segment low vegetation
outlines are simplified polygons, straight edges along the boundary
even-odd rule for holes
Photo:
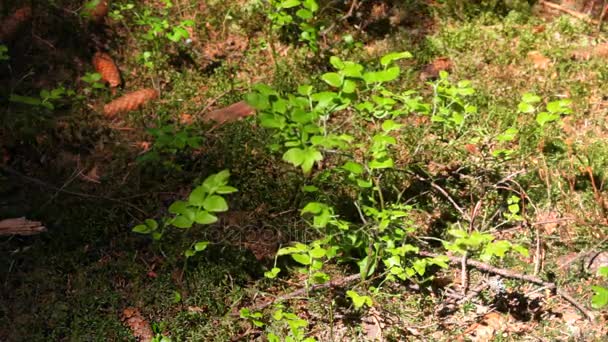
[[[608,166],[605,32],[596,2],[584,0],[585,6],[529,1],[337,1],[295,0],[201,1],[63,0],[32,6],[11,0],[0,6],[0,116],[0,218],[26,217],[36,221],[36,231],[7,231],[1,239],[2,299],[0,306],[0,340],[276,341],[521,340],[605,340],[608,315]]]

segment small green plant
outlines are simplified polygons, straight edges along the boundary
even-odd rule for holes
[[[594,285],[592,288],[594,294],[591,300],[592,307],[596,309],[601,309],[608,306],[608,288],[606,287]],[[608,266],[603,266],[598,269],[597,274],[604,279],[608,279]]]
[[[162,67],[168,58],[166,51],[166,45],[187,42],[190,36],[188,28],[193,27],[195,23],[191,20],[183,20],[173,24],[170,20],[170,9],[174,6],[171,0],[163,0],[163,6],[153,9],[148,6],[141,10],[132,3],[118,5],[118,8],[112,11],[110,15],[114,20],[121,21],[127,26],[125,15],[131,15],[133,22],[143,30],[139,36],[145,42],[142,53],[137,58],[139,62],[149,69],[157,70]]]
[[[316,342],[314,338],[305,336],[307,327],[309,323],[308,321],[299,317],[293,313],[284,311],[284,309],[281,305],[277,305],[275,310],[272,315],[272,318],[274,322],[273,326],[284,324],[286,324],[288,328],[288,332],[286,336],[280,336],[284,334],[269,332],[268,335],[268,342],[279,342],[283,341],[288,342]]]
[[[230,175],[228,170],[224,170],[209,176],[198,186],[191,192],[187,200],[180,200],[171,204],[168,210],[173,216],[162,219],[160,225],[157,220],[151,219],[146,219],[143,224],[135,226],[132,231],[137,233],[150,235],[156,241],[161,240],[165,233],[170,226],[181,229],[191,229],[195,224],[206,225],[212,224],[218,220],[216,213],[228,211],[228,204],[222,195],[233,193],[238,189],[228,185],[228,180]],[[192,244],[190,248],[185,251],[185,256],[190,257],[206,249],[209,243],[206,241],[199,241]]]
[[[444,245],[447,250],[460,254],[468,253],[472,256],[477,256],[484,261],[491,261],[494,257],[503,258],[507,252],[512,251],[520,253],[521,255],[528,256],[528,250],[524,247],[518,244],[513,244],[509,241],[503,240],[494,241],[495,237],[491,234],[474,231],[470,233],[461,229],[450,229],[447,233],[456,239],[452,242],[444,242]]]
[[[567,115],[573,113],[570,107],[571,103],[571,100],[565,99],[558,100],[547,103],[545,111],[538,111],[538,105],[541,101],[540,97],[531,93],[525,93],[522,97],[521,101],[518,105],[519,112],[527,114],[537,113],[535,119],[542,134],[544,126],[549,123],[559,121],[563,115]]]
[[[311,337],[306,337],[306,328],[309,324],[307,320],[302,319],[293,313],[284,311],[284,306],[280,304],[275,304],[275,310],[271,317],[270,323],[268,324],[263,321],[264,315],[260,312],[253,312],[247,308],[242,308],[240,311],[240,317],[249,321],[257,328],[261,328],[266,327],[268,341],[273,342],[279,342],[283,341],[288,342],[315,342],[316,340]],[[288,332],[285,334],[285,329]]]
[[[88,85],[84,88],[84,93],[90,94],[94,92],[95,90],[104,89],[106,88],[105,84],[101,81],[102,76],[98,73],[87,73],[80,79]]]
[[[310,47],[311,50],[316,52],[318,49],[318,37],[319,29],[315,22],[316,20],[315,15],[319,8],[316,0],[270,0],[271,10],[268,11],[268,17],[272,24],[272,30],[279,32],[283,29],[287,29],[292,25],[297,27],[299,31],[299,39]]]
[[[0,44],[0,62],[2,61],[6,61],[10,59],[8,52],[8,49],[6,45],[2,44]]]
[[[70,89],[66,89],[63,87],[58,87],[51,90],[44,89],[40,91],[39,96],[40,97],[24,96],[13,94],[10,95],[9,100],[11,102],[26,104],[32,106],[45,108],[51,110],[55,109],[55,106],[62,100],[75,95],[74,91]]]
[[[365,306],[371,307],[372,305],[372,298],[366,295],[360,295],[355,291],[351,290],[347,290],[346,294],[353,302],[353,304],[356,310],[358,310]]]
[[[202,137],[196,134],[194,128],[187,127],[182,128],[172,125],[163,125],[157,128],[151,128],[146,131],[153,137],[154,141],[150,150],[138,158],[138,161],[142,163],[162,161],[164,167],[180,169],[179,165],[173,162],[173,158],[179,153],[189,149],[193,149],[200,148],[202,141]]]

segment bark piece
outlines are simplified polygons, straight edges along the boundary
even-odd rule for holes
[[[13,40],[16,36],[19,31],[25,23],[31,19],[32,12],[30,6],[25,6],[15,11],[11,16],[10,16],[3,21],[0,25],[0,42],[8,42]]]
[[[235,121],[246,116],[250,116],[255,114],[254,108],[249,105],[244,101],[240,101],[231,105],[211,112],[207,114],[203,117],[203,120],[208,122],[213,120],[219,124]]]
[[[94,56],[92,62],[97,72],[101,75],[103,80],[107,82],[111,87],[116,87],[121,84],[121,80],[120,73],[116,65],[109,54],[102,52],[97,52]]]
[[[158,92],[153,89],[141,89],[122,96],[105,105],[104,108],[104,114],[108,117],[113,117],[119,113],[124,113],[135,110],[150,101],[158,97]]]
[[[0,236],[5,235],[33,235],[38,234],[47,230],[40,221],[31,221],[22,217],[20,218],[12,218],[8,219],[0,220]]]

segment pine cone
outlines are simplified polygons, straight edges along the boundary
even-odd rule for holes
[[[98,23],[102,22],[108,13],[109,9],[109,0],[92,0],[98,2],[95,4],[91,4],[92,6],[88,8],[88,13],[91,17],[92,20]]]
[[[7,42],[13,40],[20,29],[24,23],[28,21],[31,17],[32,12],[30,6],[26,6],[17,10],[10,16],[3,21],[0,25],[0,42]]]
[[[133,335],[138,341],[143,342],[150,342],[154,337],[154,333],[148,321],[145,320],[140,311],[136,308],[128,307],[123,310],[122,321],[129,327]]]
[[[153,89],[142,89],[130,93],[123,96],[109,103],[104,106],[104,114],[108,117],[112,117],[119,113],[132,111],[138,108],[158,96],[158,92]]]
[[[103,80],[109,83],[110,87],[116,87],[120,85],[121,81],[119,70],[108,53],[98,52],[94,56],[92,62],[97,72],[101,75]]]

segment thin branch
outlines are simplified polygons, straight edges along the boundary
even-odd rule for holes
[[[262,310],[276,302],[279,302],[296,298],[306,294],[308,292],[314,291],[327,288],[331,288],[343,286],[361,279],[360,274],[355,274],[331,281],[323,284],[317,284],[299,289],[285,295],[276,297],[268,302],[262,303],[249,309],[252,311],[258,311]]]
[[[547,7],[563,12],[572,16],[578,19],[594,25],[599,25],[599,21],[595,20],[584,14],[567,8],[562,6],[545,0],[541,0],[540,3],[541,4]]]
[[[148,216],[148,213],[133,204],[116,199],[104,196],[83,193],[66,190],[51,184],[45,182],[39,179],[25,175],[9,167],[5,166],[0,166],[0,170],[34,184],[51,189],[55,191],[74,196],[93,199],[104,200],[128,206],[134,209],[147,216]]]
[[[567,293],[562,290],[558,289],[556,284],[552,282],[548,282],[538,277],[523,274],[506,269],[498,268],[479,261],[467,259],[467,265],[474,267],[479,270],[488,273],[499,275],[503,277],[520,280],[536,284],[556,291],[556,293],[575,307],[585,315],[589,320],[593,321],[595,318],[594,314],[588,310]],[[449,256],[448,257],[451,263],[456,265],[460,264],[461,260],[459,257]],[[427,257],[437,257],[438,255],[433,253],[422,251],[417,254]]]

